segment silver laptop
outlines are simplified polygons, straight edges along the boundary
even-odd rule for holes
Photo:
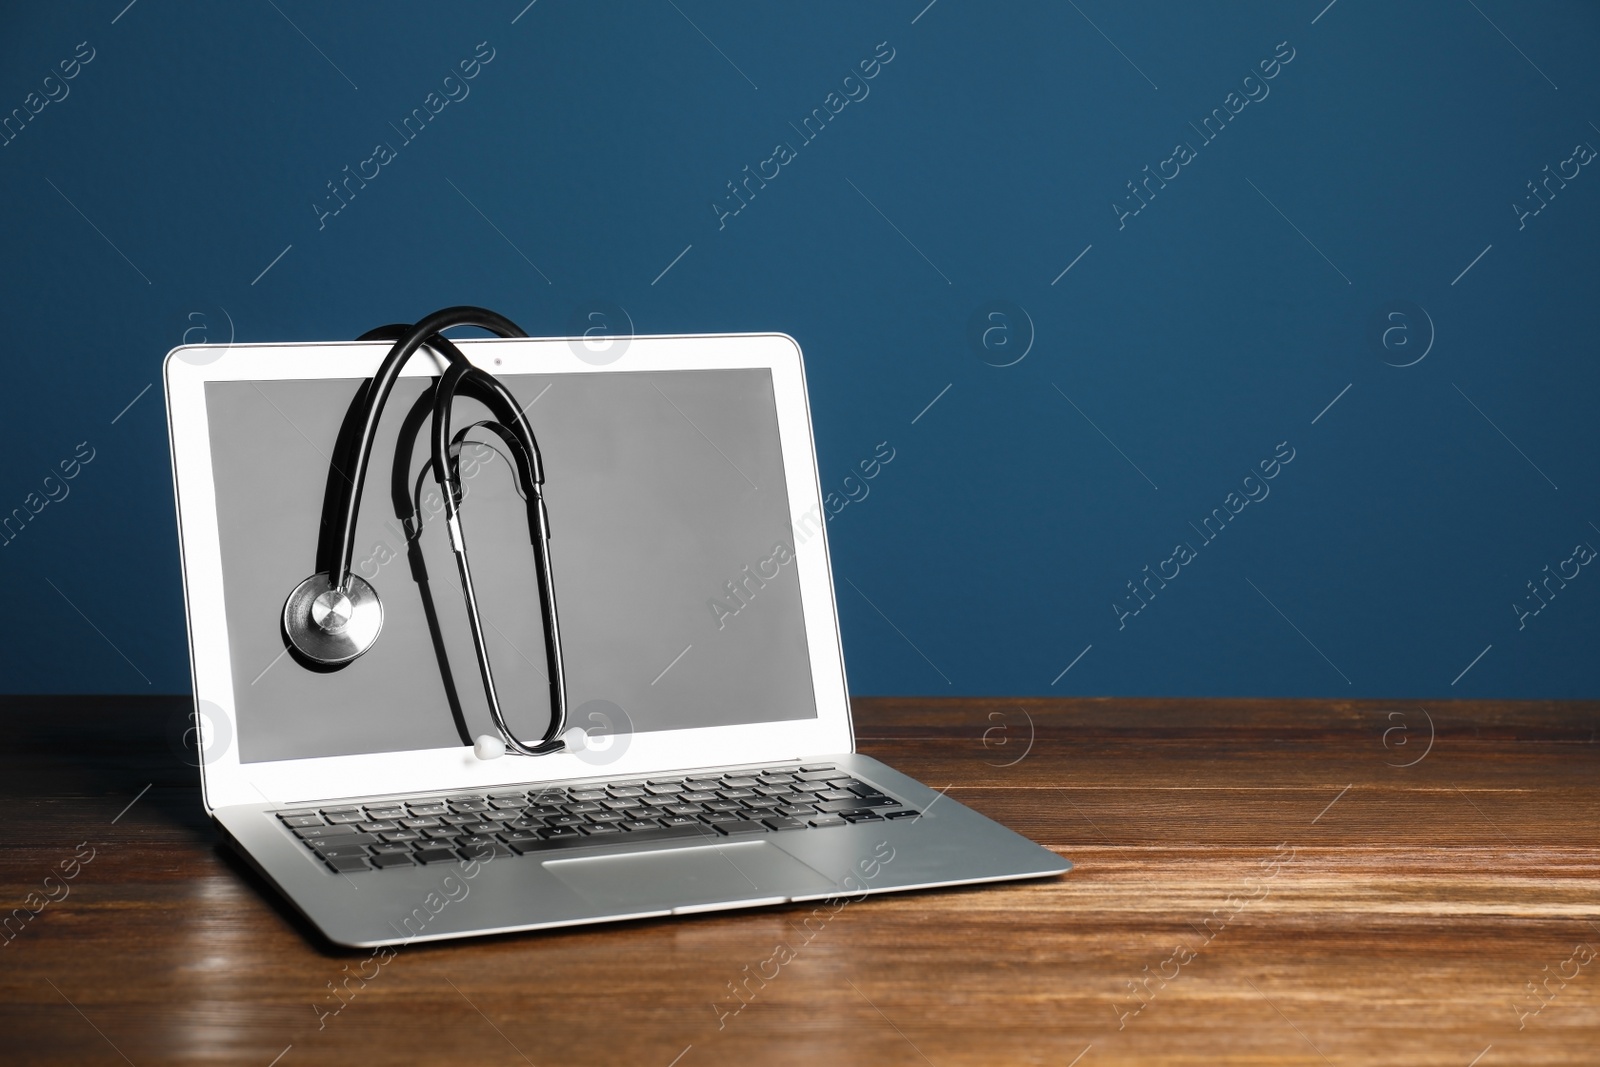
[[[496,736],[441,503],[431,480],[426,412],[444,361],[427,348],[409,360],[389,399],[368,468],[351,567],[382,596],[381,634],[365,656],[332,670],[295,655],[284,632],[285,595],[316,570],[339,471],[330,465],[352,402],[391,346],[373,342],[178,347],[166,358],[165,373],[205,806],[227,841],[333,943],[362,947],[1054,875],[1070,862],[855,750],[801,352],[787,335],[608,338],[601,352],[582,339],[463,339],[460,350],[506,384],[538,436],[568,705],[567,747],[548,755],[492,755],[479,740]],[[469,544],[483,641],[507,724],[521,737],[540,737],[553,713],[528,515],[504,441],[468,433],[460,446],[461,524]],[[459,400],[455,425],[470,426],[476,400]]]

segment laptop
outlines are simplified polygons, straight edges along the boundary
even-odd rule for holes
[[[466,357],[503,381],[532,424],[543,458],[554,598],[559,612],[570,744],[552,755],[486,758],[474,740],[494,733],[431,463],[426,417],[443,360],[425,347],[408,362],[386,406],[363,490],[352,568],[382,597],[382,632],[368,653],[334,670],[295,656],[284,631],[284,597],[318,566],[340,432],[359,390],[390,349],[386,342],[184,346],[169,353],[164,370],[187,612],[203,802],[224,840],[334,944],[362,947],[814,901],[1063,874],[1070,862],[873,758],[856,754],[801,351],[788,335],[754,334],[593,338],[459,340]],[[462,443],[460,524],[469,547],[486,651],[508,727],[521,738],[541,737],[552,715],[529,521],[505,444],[489,433]],[[459,398],[455,426],[485,417]]]

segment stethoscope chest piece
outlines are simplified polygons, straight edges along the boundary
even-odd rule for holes
[[[286,601],[283,614],[284,631],[294,648],[307,659],[324,666],[338,666],[352,661],[372,647],[382,629],[383,611],[377,593],[369,583],[355,574],[349,574],[346,589],[335,589],[327,573],[317,573],[306,579],[295,588]]]

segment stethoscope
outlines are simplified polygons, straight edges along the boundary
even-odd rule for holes
[[[434,389],[431,430],[431,464],[442,493],[448,537],[457,562],[479,670],[491,716],[500,736],[482,735],[475,739],[474,751],[480,759],[494,759],[509,750],[522,755],[543,755],[578,746],[576,737],[563,737],[567,711],[564,673],[548,543],[551,531],[542,493],[544,472],[538,443],[521,407],[497,377],[473,365],[441,331],[456,326],[476,326],[506,338],[528,336],[511,321],[484,308],[461,306],[440,310],[411,325],[385,326],[363,335],[359,340],[394,340],[393,346],[358,398],[353,426],[358,428],[330,532],[338,552],[332,569],[309,576],[292,590],[284,605],[281,625],[292,647],[312,669],[335,669],[351,662],[372,648],[383,626],[383,604],[372,585],[352,570],[357,522],[366,471],[385,404],[406,362],[424,345],[442,354],[449,363]],[[517,737],[506,722],[496,690],[460,520],[461,485],[459,454],[466,435],[480,429],[494,433],[507,447],[515,462],[519,492],[526,502],[530,536],[535,558],[550,692],[551,718],[542,740],[531,745]],[[483,402],[495,417],[473,423],[451,436],[451,406],[458,392]]]

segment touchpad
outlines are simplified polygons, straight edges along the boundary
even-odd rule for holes
[[[599,906],[621,912],[695,909],[695,905],[745,900],[783,901],[793,896],[815,894],[832,888],[832,883],[817,871],[767,842],[760,840],[605,856],[546,860],[542,865],[560,881]]]

